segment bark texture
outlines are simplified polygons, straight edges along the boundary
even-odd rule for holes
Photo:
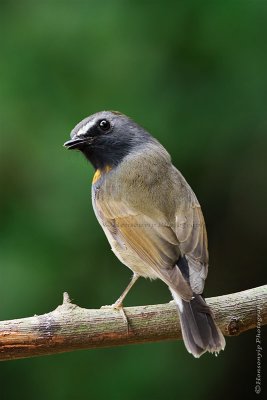
[[[8,360],[66,352],[81,349],[88,349],[157,341],[181,339],[181,332],[176,307],[173,302],[166,304],[150,305],[124,308],[129,324],[129,331],[120,312],[112,309],[85,309],[71,303],[68,294],[64,292],[63,304],[59,306],[53,311],[49,313],[26,318],[0,322],[0,360]],[[215,319],[225,336],[233,336],[254,328],[260,329],[260,327],[267,324],[267,285],[232,294],[206,299],[214,313]]]

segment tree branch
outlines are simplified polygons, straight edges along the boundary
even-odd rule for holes
[[[177,311],[174,303],[133,307],[128,307],[124,309],[129,322],[129,333],[120,312],[110,309],[85,309],[71,303],[68,294],[64,293],[63,304],[59,306],[53,311],[43,315],[26,318],[0,322],[0,360],[7,360],[59,353],[81,349],[87,349],[157,341],[181,339],[181,333]],[[237,335],[252,328],[263,326],[267,324],[267,285],[237,293],[207,299],[207,303],[212,307],[216,321],[225,336]]]

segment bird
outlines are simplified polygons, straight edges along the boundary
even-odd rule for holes
[[[87,117],[77,124],[71,132],[70,139],[63,145],[68,149],[80,151],[95,169],[92,184],[92,204],[96,217],[104,232],[113,251],[119,260],[133,272],[132,279],[122,294],[112,307],[123,310],[123,302],[127,294],[139,277],[162,280],[169,288],[179,315],[183,340],[187,351],[197,358],[207,351],[216,355],[225,348],[225,338],[215,322],[213,313],[203,297],[204,284],[207,276],[209,259],[206,227],[201,208],[195,194],[179,170],[172,164],[171,157],[165,148],[146,130],[127,116],[117,111],[101,111]]]

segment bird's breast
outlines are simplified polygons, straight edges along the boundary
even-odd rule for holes
[[[102,169],[98,169],[96,170],[94,175],[93,178],[92,183],[93,185],[97,183],[100,179],[104,177],[105,174],[109,173],[112,169],[112,167],[108,165],[106,167]]]

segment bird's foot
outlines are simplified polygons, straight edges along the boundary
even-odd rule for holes
[[[100,308],[103,309],[113,309],[111,310],[119,311],[127,327],[127,336],[129,333],[129,322],[124,309],[122,303],[118,301],[117,300],[114,304],[110,305],[105,305]]]

